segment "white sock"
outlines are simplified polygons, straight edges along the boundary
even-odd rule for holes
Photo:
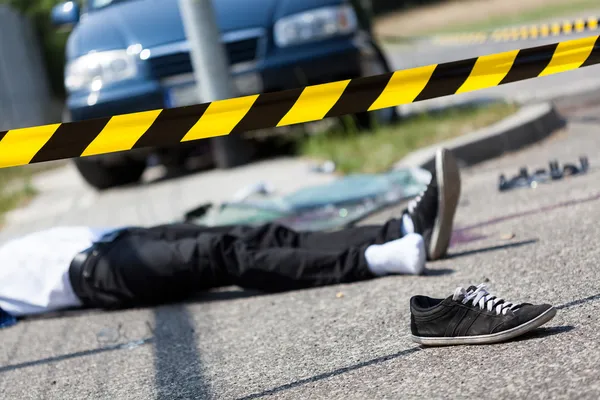
[[[403,237],[411,233],[414,233],[414,224],[411,217],[407,214],[404,214],[402,218],[401,229]]]
[[[426,258],[426,254],[424,242],[420,234],[410,233],[399,239],[380,245],[371,245],[365,250],[365,255],[369,268],[374,275],[380,276],[390,274],[401,274],[420,275],[424,270]]]

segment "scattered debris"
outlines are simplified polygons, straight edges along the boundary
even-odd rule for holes
[[[136,340],[125,343],[115,346],[115,349],[124,349],[131,350],[151,342],[155,339],[152,338],[146,338],[144,339]]]
[[[269,196],[274,194],[276,190],[274,186],[268,182],[260,181],[253,184],[251,184],[237,191],[234,195],[232,200],[235,202],[242,202],[246,200],[255,195],[265,196]]]
[[[344,297],[344,293],[343,292],[339,292],[336,294],[336,298],[342,298]]]
[[[382,173],[368,174],[353,174],[337,177],[328,182],[302,187],[290,193],[275,193],[275,188],[267,182],[257,182],[243,188],[229,201],[223,201],[218,204],[207,203],[186,212],[184,218],[186,222],[209,226],[218,226],[239,224],[255,226],[270,222],[275,222],[301,231],[330,230],[353,225],[385,207],[413,198],[425,189],[431,178],[431,173],[423,168],[399,168]]]
[[[96,336],[99,343],[115,343],[120,339],[121,335],[119,331],[119,329],[108,328],[104,328],[99,331]]]
[[[336,165],[333,161],[329,160],[322,163],[311,166],[311,171],[319,173],[330,174],[336,171]]]
[[[499,237],[503,240],[509,240],[514,238],[515,236],[515,234],[513,233],[505,233],[507,234],[503,234]]]
[[[583,156],[579,158],[580,163],[580,167],[573,164],[566,164],[561,168],[558,161],[554,160],[549,162],[549,170],[539,169],[530,175],[526,167],[521,167],[518,174],[509,180],[502,173],[499,178],[499,191],[505,191],[520,187],[525,187],[536,188],[541,183],[548,183],[554,180],[558,180],[568,176],[583,174],[587,173],[589,169],[589,162],[587,156]]]

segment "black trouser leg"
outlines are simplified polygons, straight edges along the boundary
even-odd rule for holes
[[[147,228],[157,236],[171,241],[189,237],[195,237],[200,233],[226,234],[238,238],[255,242],[260,248],[283,247],[303,248],[313,250],[341,250],[354,246],[362,246],[366,244],[381,244],[401,237],[401,219],[391,219],[383,225],[373,225],[353,227],[331,232],[299,232],[279,224],[273,223],[255,227],[241,225],[229,226],[205,227],[187,223],[169,224]]]
[[[372,278],[364,257],[364,249],[372,243],[382,243],[400,237],[400,223],[395,219],[382,226],[357,227],[329,233],[298,232],[277,224],[268,224],[256,228],[243,226],[208,228],[187,224],[164,225],[151,228],[137,228],[126,231],[111,243],[99,245],[97,255],[90,259],[94,266],[91,276],[80,280],[90,294],[86,305],[97,307],[118,307],[151,304],[180,300],[200,290],[231,284],[246,288],[272,292],[351,282]]]

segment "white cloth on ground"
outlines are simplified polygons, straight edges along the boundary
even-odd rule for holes
[[[11,240],[0,247],[0,308],[6,312],[16,317],[38,314],[67,308],[80,307],[82,303],[73,291],[69,278],[69,267],[75,255],[88,248],[103,235],[116,229],[96,229],[80,226],[65,226],[40,231]]]

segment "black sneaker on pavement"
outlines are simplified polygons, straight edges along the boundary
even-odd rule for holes
[[[415,296],[410,299],[412,341],[428,346],[438,346],[472,344],[488,344],[502,342],[524,334],[537,328],[551,320],[556,314],[556,309],[549,304],[535,305],[528,303],[511,303],[492,295],[485,289],[485,285],[470,286],[467,290],[463,288],[457,288],[453,295],[445,299],[436,299],[425,296]]]
[[[446,256],[452,232],[453,222],[461,191],[461,182],[459,169],[455,158],[450,151],[442,147],[436,152],[435,163],[435,169],[432,174],[432,179],[425,191],[410,202],[407,211],[413,221],[415,233],[421,234],[425,242],[428,260],[435,260]]]

